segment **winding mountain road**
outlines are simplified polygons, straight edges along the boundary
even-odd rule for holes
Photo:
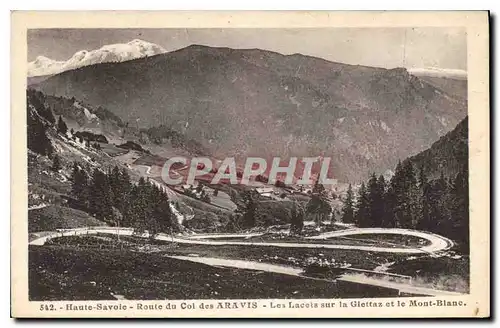
[[[446,250],[452,247],[454,243],[449,239],[439,235],[428,232],[408,229],[390,228],[357,228],[353,229],[350,229],[323,233],[317,236],[305,237],[305,239],[316,240],[322,240],[330,238],[350,236],[354,235],[373,234],[381,234],[388,235],[386,234],[409,236],[421,238],[430,242],[430,244],[417,249],[427,253],[433,253]]]
[[[364,246],[358,245],[339,245],[315,243],[287,243],[228,241],[203,240],[206,238],[228,238],[233,237],[240,238],[263,235],[258,233],[250,234],[208,234],[192,236],[188,238],[181,238],[160,234],[155,239],[177,242],[183,244],[222,245],[269,246],[280,247],[305,248],[340,249],[406,254],[421,254],[426,253],[431,254],[449,249],[453,246],[453,242],[445,237],[421,231],[401,229],[366,228],[362,229],[351,229],[324,233],[320,235],[306,238],[311,240],[319,241],[330,238],[363,234],[394,234],[406,236],[413,236],[429,240],[430,244],[420,248]],[[175,259],[201,263],[213,266],[233,267],[243,269],[277,273],[314,279],[302,276],[302,269],[267,263],[262,263],[254,261],[188,256],[168,256]],[[388,288],[397,290],[401,293],[436,296],[461,295],[457,293],[399,283],[359,275],[343,274],[338,280]],[[64,236],[94,234],[99,233],[121,235],[133,235],[133,229],[129,228],[94,227],[90,228],[69,229],[51,233],[36,238],[28,244],[33,245],[44,245],[48,239]],[[147,232],[140,237],[148,237]]]
[[[446,250],[453,246],[453,242],[447,238],[427,232],[403,229],[371,228],[364,228],[362,229],[353,229],[323,233],[319,236],[307,237],[307,239],[317,241],[324,239],[343,236],[362,234],[394,234],[419,237],[428,240],[431,244],[421,247],[387,247],[379,246],[349,245],[320,243],[268,242],[234,241],[227,241],[205,240],[201,238],[184,238],[174,237],[164,234],[160,234],[155,238],[159,240],[172,241],[181,244],[189,244],[222,246],[227,245],[262,246],[293,248],[315,248],[332,249],[355,250],[377,252],[407,254],[425,254],[434,253]],[[94,234],[100,233],[104,234],[127,235],[132,235],[133,229],[129,228],[93,227],[91,228],[69,229],[40,237],[35,239],[30,242],[31,245],[42,245],[49,239],[62,236]],[[205,238],[215,238],[244,237],[249,236],[244,234],[198,235],[198,237],[209,236]],[[140,237],[148,237],[147,233]],[[251,234],[252,237],[259,234]]]

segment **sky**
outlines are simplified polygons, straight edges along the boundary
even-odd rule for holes
[[[300,53],[342,63],[391,68],[397,67],[416,68],[424,68],[431,67],[467,70],[467,61],[466,32],[464,28],[421,27],[417,28],[312,28],[290,29],[252,29],[248,28],[216,29],[37,29],[28,31],[28,60],[31,61],[40,55],[56,60],[67,60],[76,52],[82,50],[94,50],[108,44],[125,43],[135,39],[140,39],[160,45],[168,51],[176,50],[194,44],[242,49],[257,48],[288,54]]]

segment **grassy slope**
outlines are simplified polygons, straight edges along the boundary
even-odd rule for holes
[[[292,297],[322,297],[322,293],[317,290],[315,281],[301,280],[300,287],[290,285],[290,290],[280,284],[294,278],[278,275],[241,270],[225,269],[238,277],[225,276],[224,272],[206,276],[205,265],[192,264],[201,274],[194,284],[190,273],[185,273],[185,267],[175,264],[166,256],[177,255],[212,257],[231,259],[248,260],[302,268],[306,268],[311,258],[350,263],[353,268],[372,270],[379,265],[395,262],[390,268],[390,272],[413,276],[417,285],[462,292],[468,292],[468,258],[464,257],[460,259],[419,257],[396,254],[390,254],[349,250],[310,249],[249,246],[176,245],[165,241],[140,239],[133,237],[122,236],[119,240],[107,234],[97,236],[69,236],[52,240],[51,246],[32,247],[34,257],[30,258],[32,277],[40,282],[32,282],[38,296],[60,295],[65,284],[76,290],[74,297],[91,297],[86,294],[78,296],[78,289],[94,280],[99,288],[89,288],[93,296],[105,290],[103,297],[108,297],[108,290],[130,297],[144,299],[144,289],[156,287],[148,287],[151,280],[163,284],[175,293],[180,290],[165,281],[169,276],[183,286],[190,285],[186,292],[189,297],[196,298],[199,293],[205,293],[202,298],[214,298],[289,297],[289,292],[295,292]],[[120,285],[119,281],[113,279],[113,272],[120,277],[127,277],[128,287]],[[150,276],[149,270],[163,270],[170,271],[155,278]],[[217,286],[233,290],[233,294],[221,294]],[[325,285],[334,298],[335,291],[331,285]],[[238,293],[247,293],[246,288],[255,290],[247,297]],[[133,261],[136,256],[144,258],[140,264]],[[270,284],[271,292],[263,291],[265,284]],[[122,268],[115,260],[130,264]],[[164,297],[161,291],[156,291],[154,297]],[[356,296],[348,294],[343,290],[342,297]],[[219,269],[208,267],[209,271]],[[98,283],[104,279],[106,283]],[[133,295],[130,290],[137,291]],[[210,294],[216,290],[218,294]],[[240,285],[245,287],[240,291]]]
[[[355,268],[367,269],[372,270],[376,267],[384,263],[398,259],[403,259],[405,255],[368,252],[362,252],[355,250],[342,250],[328,249],[288,248],[252,245],[252,246],[229,245],[225,246],[201,245],[183,245],[171,252],[176,254],[183,255],[197,254],[204,257],[216,257],[220,258],[250,260],[296,266],[303,266],[307,259],[311,257],[317,257],[329,260],[333,258],[337,262],[343,262],[350,263]]]
[[[121,242],[143,245],[146,243],[153,244],[166,254],[173,255],[191,255],[196,254],[203,257],[213,257],[231,259],[251,260],[279,264],[302,267],[308,258],[313,257],[320,257],[329,260],[333,258],[338,262],[346,262],[352,264],[354,268],[372,269],[387,262],[406,259],[407,255],[378,253],[374,252],[362,252],[355,250],[348,250],[295,248],[286,248],[254,245],[250,246],[240,245],[198,245],[180,244],[175,247],[168,241],[140,239],[136,237],[120,237]],[[67,237],[52,240],[59,245],[102,245],[103,241],[92,236],[69,236]],[[109,239],[114,237],[107,235],[102,237]]]
[[[341,245],[355,245],[366,246],[389,247],[409,247],[407,248],[416,247],[414,248],[420,247],[429,243],[428,241],[412,236],[408,236],[408,238],[395,238],[391,235],[387,234],[387,238],[380,237],[376,236],[376,238],[354,236],[344,237],[335,237],[317,240],[285,235],[268,235],[256,236],[248,238],[242,237],[212,238],[208,238],[205,240],[224,241],[258,242],[271,242],[294,243],[303,243],[307,244],[314,243]]]
[[[299,278],[291,276],[236,269],[218,268],[186,261],[180,261],[152,254],[129,252],[123,252],[116,250],[78,250],[46,246],[38,247],[31,246],[29,254],[29,291],[31,300],[89,300],[114,299],[110,292],[122,295],[128,299],[224,299],[279,298],[325,298],[338,297],[336,283]]]
[[[439,289],[456,291],[465,293],[469,292],[469,278],[470,280],[469,258],[465,257],[455,260],[444,257],[437,261],[432,258],[421,258],[410,261],[406,261],[396,262],[390,269],[390,271],[413,276],[417,284],[427,285],[431,285],[435,288]]]
[[[34,209],[28,212],[29,228],[29,232],[46,231],[53,231],[60,228],[73,228],[93,226],[104,226],[108,224],[91,217],[88,213],[72,208],[55,205],[50,205],[40,209]]]

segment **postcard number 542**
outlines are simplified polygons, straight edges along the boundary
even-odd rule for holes
[[[52,304],[40,304],[40,311],[54,311],[55,309],[54,305]]]

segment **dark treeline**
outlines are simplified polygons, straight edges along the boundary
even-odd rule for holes
[[[31,102],[36,108],[42,116],[45,114],[53,116],[52,112],[57,115],[70,118],[82,124],[85,122],[85,115],[83,115],[82,106],[88,109],[91,113],[96,115],[100,120],[114,122],[119,127],[123,127],[125,126],[122,120],[118,116],[102,106],[96,108],[78,101],[81,106],[76,105],[77,102],[74,97],[70,98],[62,97],[51,95],[47,95],[35,89],[27,89],[27,95],[30,99]],[[40,111],[41,106],[42,104],[46,111]]]
[[[46,98],[44,94],[38,91],[33,90],[29,89],[27,92],[27,104],[33,106],[33,107],[41,117],[51,124],[55,124],[55,118],[53,114],[51,109],[45,104]]]
[[[148,153],[146,154],[151,154],[151,152],[145,149],[140,145],[139,144],[132,141],[127,141],[124,143],[116,146],[119,148],[125,149],[134,150],[141,152]]]
[[[50,156],[53,152],[53,147],[47,135],[47,128],[34,111],[28,111],[27,116],[27,147],[31,150],[38,154],[46,156]]]
[[[27,115],[27,133],[28,149],[45,156],[53,156],[53,147],[48,135],[48,129],[53,128],[60,134],[67,137],[68,127],[62,116],[58,117],[57,122],[51,110],[46,104],[46,97],[43,93],[29,89],[27,92],[27,104],[28,108]],[[107,138],[101,134],[96,134],[86,131],[75,131],[71,129],[71,135],[73,140],[82,142],[88,147],[92,147],[97,150],[101,149],[99,142],[108,143]],[[93,143],[90,141],[97,141]]]
[[[307,203],[305,211],[307,215],[313,218],[317,225],[320,226],[323,221],[330,219],[330,216],[332,209],[328,201],[327,202],[328,195],[326,190],[324,186],[320,183],[318,178],[315,183],[312,190],[311,195],[311,200]]]
[[[295,235],[301,234],[304,225],[305,211],[304,207],[298,202],[294,200],[274,201],[262,197],[254,190],[248,190],[238,193],[231,189],[230,194],[232,200],[238,207],[231,216],[227,225],[229,231],[237,231],[259,227],[267,227],[275,225],[290,223],[290,232]]]
[[[448,237],[457,242],[463,250],[467,250],[469,242],[469,218],[468,173],[467,168],[463,167],[453,178],[440,177],[432,180],[427,178],[426,171],[423,166],[416,170],[410,160],[398,163],[395,173],[390,181],[386,182],[383,176],[377,177],[373,173],[367,182],[361,184],[356,198],[350,185],[343,204],[342,217],[343,221],[354,223],[360,227],[378,227],[415,229],[433,232]]]
[[[161,144],[168,140],[174,148],[184,148],[195,153],[202,154],[207,154],[207,150],[202,144],[195,140],[191,139],[187,137],[183,134],[165,125],[161,125],[159,126],[151,127],[147,129],[142,129],[141,132],[145,133],[152,142],[157,144]]]
[[[73,133],[74,136],[83,140],[94,142],[109,143],[108,139],[102,134],[99,134],[88,131],[77,131]]]
[[[231,200],[237,205],[237,209],[231,219],[230,225],[236,227],[235,230],[250,229],[257,227],[266,227],[283,224],[290,224],[290,231],[292,235],[301,235],[303,232],[305,218],[316,221],[317,226],[321,226],[322,222],[331,219],[332,208],[328,200],[328,193],[324,186],[317,180],[314,185],[311,192],[311,197],[307,203],[298,201],[292,197],[288,199],[286,193],[281,194],[281,201],[271,200],[268,198],[261,196],[254,190],[248,190],[238,193],[232,189],[230,191]]]
[[[54,125],[56,121],[50,109],[44,105],[45,99],[44,94],[31,90],[27,90],[27,145],[29,149],[41,155],[50,156],[53,152],[53,147],[47,135],[47,128]]]
[[[142,233],[147,230],[153,237],[162,232],[168,232],[177,227],[173,219],[167,195],[160,189],[141,177],[137,185],[132,183],[129,175],[125,169],[120,170],[117,166],[105,172],[95,168],[91,173],[89,169],[82,168],[78,163],[74,163],[71,177],[72,185],[72,194],[79,202],[83,206],[98,219],[114,226],[131,227],[138,233]]]

